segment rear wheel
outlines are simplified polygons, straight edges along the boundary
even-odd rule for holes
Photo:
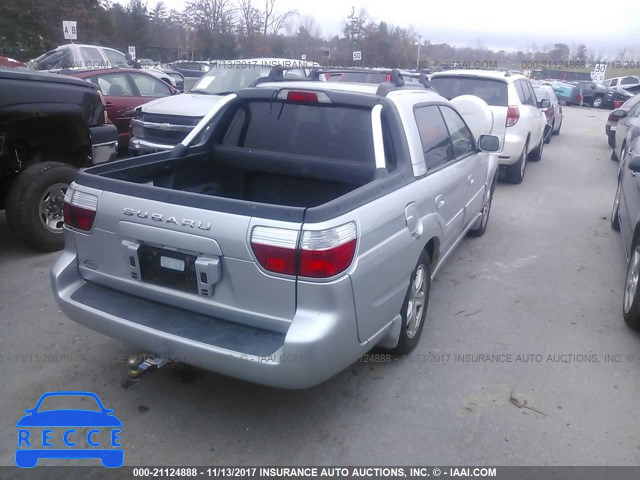
[[[64,247],[63,228],[63,201],[68,185],[74,180],[77,169],[67,164],[56,162],[44,162],[33,165],[21,172],[13,182],[7,196],[6,205],[6,215],[8,223],[15,235],[28,245],[38,250],[51,252],[58,250]]]
[[[635,330],[640,330],[640,293],[638,289],[638,283],[640,276],[640,239],[636,239],[631,250],[628,267],[623,302],[623,316],[626,323],[629,327]]]
[[[600,108],[603,104],[603,97],[598,95],[599,96],[594,97],[592,101],[592,106],[595,108]]]
[[[514,164],[507,167],[505,179],[509,182],[515,184],[520,184],[523,180],[526,168],[526,162],[528,146],[528,140],[525,144],[523,151],[519,160]]]
[[[610,220],[611,228],[616,231],[620,231],[619,214],[619,201],[621,186],[621,179],[619,179],[617,188],[616,193],[614,199]]]
[[[478,228],[469,230],[469,235],[475,237],[480,237],[485,233],[487,226],[490,214],[492,203],[492,199],[496,182],[495,181],[492,183],[488,198],[484,205],[482,210],[482,214]]]
[[[408,289],[400,312],[402,320],[399,340],[397,345],[393,351],[398,354],[406,354],[410,352],[417,346],[424,326],[427,310],[429,298],[431,277],[431,269],[429,257],[427,252],[423,250],[416,266],[411,275]]]

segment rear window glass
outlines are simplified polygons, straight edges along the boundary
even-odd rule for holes
[[[237,91],[241,89],[249,87],[254,81],[261,77],[266,77],[270,72],[271,68],[264,68],[250,64],[244,66],[227,64],[226,66],[222,65],[210,69],[208,73],[204,75],[192,89],[194,91],[219,95]]]
[[[450,76],[432,77],[431,84],[437,91],[441,95],[449,100],[461,95],[474,95],[479,97],[492,106],[508,106],[508,100],[507,83],[496,80],[466,77]]]
[[[69,68],[74,66],[73,63],[73,58],[70,51],[67,49],[59,49],[44,54],[36,59],[37,68],[42,70],[47,69]]]
[[[302,155],[367,162],[373,162],[374,158],[371,119],[371,111],[367,109],[333,105],[329,106],[310,105],[279,102],[253,101],[244,103],[235,113],[221,141],[223,145]]]
[[[539,100],[544,99],[553,100],[554,95],[549,90],[545,88],[541,88],[534,86],[534,90],[536,94],[536,96]]]

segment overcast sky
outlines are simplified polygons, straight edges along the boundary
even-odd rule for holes
[[[433,43],[447,43],[458,46],[475,46],[480,40],[486,47],[496,50],[525,50],[534,44],[539,48],[546,44],[562,42],[570,45],[584,43],[592,50],[602,53],[613,52],[623,47],[634,47],[640,54],[640,0],[619,0],[611,4],[594,0],[590,6],[587,0],[537,0],[530,2],[507,0],[466,0],[444,1],[412,0],[370,0],[366,1],[324,0],[276,0],[276,8],[281,11],[296,10],[301,14],[313,16],[320,25],[323,36],[328,37],[341,33],[344,20],[350,12],[352,4],[358,10],[363,7],[376,20],[403,27],[413,27],[416,32]],[[182,10],[184,3],[180,0],[163,0],[168,7]],[[147,0],[149,7],[154,7],[158,0]],[[116,0],[125,5],[128,0]]]

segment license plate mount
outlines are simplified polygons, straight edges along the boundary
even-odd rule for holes
[[[148,245],[141,245],[138,249],[138,257],[142,281],[169,288],[197,294],[197,278],[195,266],[198,256]]]

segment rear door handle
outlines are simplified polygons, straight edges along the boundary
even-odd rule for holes
[[[440,195],[435,198],[436,207],[439,209],[444,206],[446,202],[445,201],[444,197],[441,195]]]

